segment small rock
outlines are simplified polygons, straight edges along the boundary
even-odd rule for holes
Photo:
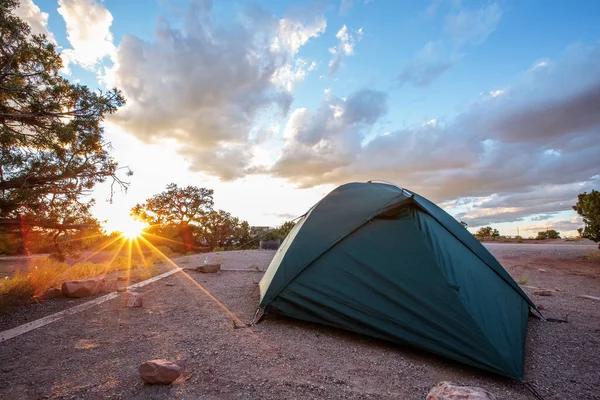
[[[215,273],[220,271],[220,264],[206,264],[196,268],[195,271],[203,273]]]
[[[91,296],[106,291],[106,287],[105,282],[97,280],[84,280],[82,281],[72,281],[64,282],[61,288],[62,292],[65,296],[78,298],[81,297]]]
[[[142,307],[143,301],[142,302],[142,297],[139,293],[135,292],[124,292],[121,296],[121,306],[124,307],[130,308],[137,307]]]
[[[170,384],[180,376],[181,372],[181,368],[173,363],[163,359],[155,359],[142,363],[139,368],[139,372],[142,379],[149,384]]]
[[[547,272],[547,270],[545,269],[539,269],[539,272]]]
[[[165,284],[165,286],[172,287],[176,285],[171,283],[166,283],[168,284]]]
[[[552,291],[548,290],[534,290],[533,293],[534,295],[543,296],[551,296],[553,295]]]
[[[476,387],[459,386],[451,382],[444,381],[435,386],[427,395],[426,400],[496,400],[496,397],[486,390]]]

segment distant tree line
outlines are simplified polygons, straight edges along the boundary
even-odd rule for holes
[[[245,249],[258,247],[259,240],[284,239],[294,225],[294,222],[287,222],[277,229],[267,230],[263,228],[253,229],[248,222],[233,216],[227,211],[214,209],[213,190],[194,186],[180,187],[174,183],[167,185],[166,190],[151,197],[144,203],[135,205],[131,211],[131,216],[148,224],[144,238],[155,245],[162,245],[170,247],[174,251],[186,251],[241,248]]]

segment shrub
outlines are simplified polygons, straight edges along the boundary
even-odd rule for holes
[[[35,288],[31,280],[29,275],[17,270],[10,279],[7,277],[0,281],[0,311],[5,312],[11,309],[13,306],[29,302],[35,293]]]
[[[221,252],[225,251],[225,248],[221,247],[215,247],[213,250],[213,252]]]
[[[113,272],[134,269],[138,270],[144,280],[160,273],[160,269],[156,266],[154,258],[147,258],[145,266],[135,261],[130,262],[128,257],[121,256],[109,263],[100,263],[82,262],[71,265],[48,258],[35,259],[28,272],[17,271],[10,277],[0,280],[0,311],[4,312],[9,310],[13,306],[30,302],[32,297],[41,295],[50,289],[59,287],[65,281],[86,279],[94,277],[101,277]]]
[[[167,246],[161,245],[159,246],[157,246],[156,249],[166,256],[169,257],[173,254],[173,252],[171,248]]]
[[[559,239],[560,237],[560,233],[555,230],[551,229],[546,231],[538,232],[538,234],[536,238],[537,240],[554,239]]]

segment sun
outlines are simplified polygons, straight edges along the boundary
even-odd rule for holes
[[[147,225],[139,221],[130,218],[120,221],[112,221],[116,231],[119,231],[125,238],[132,239],[140,236],[143,232]]]

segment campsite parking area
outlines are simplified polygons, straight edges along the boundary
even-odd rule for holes
[[[142,288],[143,308],[122,308],[115,299],[1,343],[0,348],[0,398],[11,399],[107,398],[142,399],[186,398],[199,399],[424,399],[429,389],[442,380],[483,387],[502,399],[534,399],[532,395],[522,384],[413,349],[322,326],[281,317],[271,317],[250,328],[236,329],[232,315],[245,322],[250,322],[259,301],[258,283],[275,252],[267,251],[222,252],[219,256],[223,271],[214,275],[186,271],[177,273]],[[530,318],[526,349],[526,377],[546,399],[600,399],[600,302],[579,295],[600,297],[600,261],[584,259],[566,250],[557,254],[554,247],[504,245],[489,245],[491,251],[541,308],[546,317],[558,322],[548,322]],[[141,362],[156,358],[165,358],[183,367],[182,375],[172,386],[149,386],[141,381],[137,369]],[[200,255],[173,259],[181,267],[200,265],[207,256]],[[26,322],[28,313],[39,319],[41,304],[20,310],[18,324]],[[10,315],[0,316],[2,329],[14,328]],[[534,290],[550,291],[550,296],[535,295]]]

